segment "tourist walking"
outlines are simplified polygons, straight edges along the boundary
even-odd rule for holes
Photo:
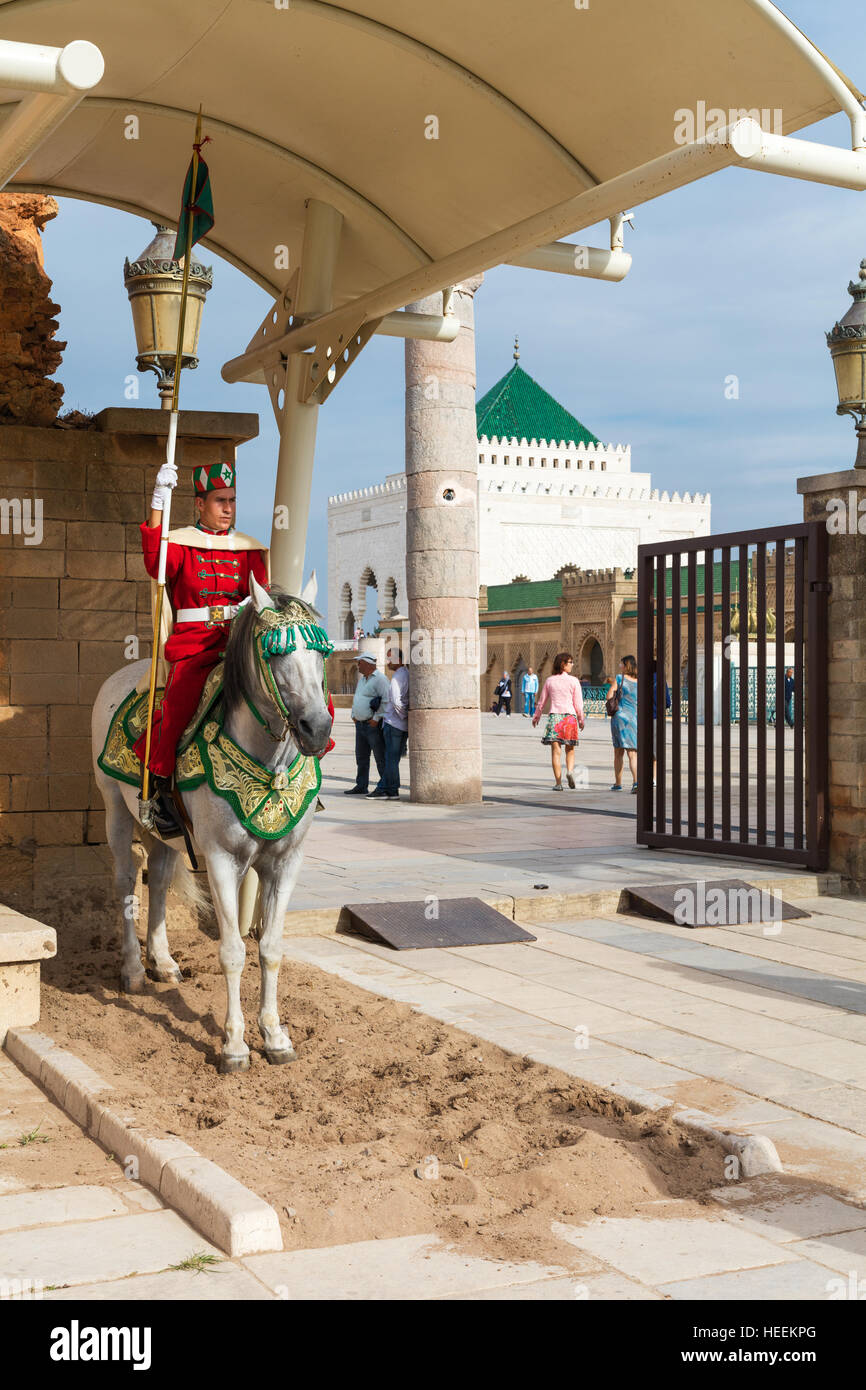
[[[382,729],[384,706],[389,694],[389,683],[385,675],[377,669],[377,656],[365,650],[356,656],[359,674],[351,709],[351,716],[355,726],[356,783],[343,794],[366,795],[368,791],[371,753],[374,758],[380,779],[384,776],[385,758],[385,747]]]
[[[512,695],[513,695],[511,679],[508,671],[504,671],[502,679],[498,683],[494,691],[495,701],[495,715],[499,716],[504,705],[506,714],[510,718]]]
[[[794,698],[795,688],[794,667],[788,667],[785,672],[784,679],[784,708],[786,725],[790,728],[794,728]]]
[[[536,696],[538,689],[538,676],[530,666],[522,677],[521,687],[524,703],[523,716],[534,716]]]
[[[621,659],[621,672],[608,686],[606,708],[611,717],[611,733],[614,751],[614,772],[615,780],[611,787],[611,791],[622,791],[622,773],[625,753],[627,753],[633,780],[632,792],[637,793],[637,664],[634,655],[627,655]]]
[[[384,771],[376,788],[369,796],[391,799],[399,799],[400,778],[399,773],[399,764],[405,753],[408,739],[409,677],[408,669],[403,663],[403,651],[397,651],[397,661],[389,658],[386,668],[390,677],[389,695],[384,711],[382,725],[385,752]]]
[[[572,675],[573,655],[562,651],[554,659],[552,675],[545,680],[532,721],[533,726],[537,726],[547,705],[548,710],[541,742],[550,747],[552,767],[555,779],[553,791],[563,791],[561,749],[565,748],[567,781],[570,788],[574,789],[574,752],[580,732],[585,726],[581,686],[579,681]]]

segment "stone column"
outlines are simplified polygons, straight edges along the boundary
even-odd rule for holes
[[[452,305],[463,326],[453,344],[408,339],[405,346],[407,519],[406,566],[411,659],[409,733],[411,800],[421,802],[450,804],[480,801],[482,789],[478,665],[478,569],[476,385],[473,299],[483,277],[474,278],[456,287]],[[408,306],[413,311],[441,314],[440,293]]]
[[[830,869],[842,875],[847,892],[866,893],[866,469],[855,469],[800,479],[797,487],[804,500],[804,519],[827,522],[829,535],[828,674]]]

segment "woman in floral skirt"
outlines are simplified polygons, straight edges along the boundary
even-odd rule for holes
[[[580,682],[572,675],[573,659],[571,653],[563,652],[554,657],[553,673],[544,683],[532,722],[534,728],[539,722],[547,705],[548,710],[545,720],[542,742],[551,748],[552,767],[555,779],[553,791],[562,791],[561,747],[566,749],[566,775],[569,787],[574,789],[574,750],[578,743],[579,731],[584,728],[585,723]]]

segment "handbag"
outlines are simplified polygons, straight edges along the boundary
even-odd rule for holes
[[[605,705],[605,709],[608,716],[613,717],[619,710],[622,694],[622,683],[618,683],[614,694],[607,699]]]

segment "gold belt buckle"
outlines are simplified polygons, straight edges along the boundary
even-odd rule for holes
[[[225,608],[222,604],[210,607],[210,618],[208,624],[209,628],[227,620],[225,613]]]

